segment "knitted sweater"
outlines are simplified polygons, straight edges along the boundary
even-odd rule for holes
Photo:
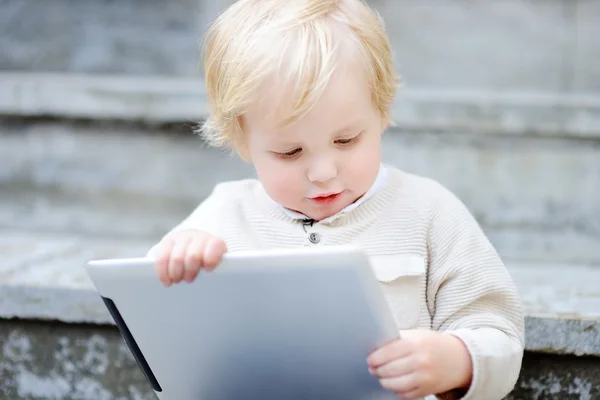
[[[499,256],[463,203],[449,191],[435,181],[407,173],[388,166],[388,176],[383,187],[351,211],[309,226],[294,218],[270,198],[257,180],[249,179],[218,184],[210,196],[179,225],[173,229],[190,228],[204,230],[224,239],[229,251],[354,244],[358,244],[367,252],[383,293],[389,304],[399,330],[422,328],[448,332],[460,338],[470,351],[474,369],[472,385],[463,399],[493,400],[502,398],[511,391],[519,375],[524,347],[524,321],[522,307],[514,284]],[[148,254],[153,255],[156,245]]]

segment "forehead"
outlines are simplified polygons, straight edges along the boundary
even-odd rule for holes
[[[295,92],[296,86],[292,84],[283,84],[276,79],[272,80],[267,86],[258,100],[248,108],[242,118],[244,132],[249,135],[274,136],[283,138],[314,131],[336,133],[343,129],[348,129],[371,116],[374,110],[371,92],[364,69],[356,63],[351,63],[341,66],[333,73],[322,94],[307,113],[289,125],[282,124],[294,106],[293,102],[298,99]]]

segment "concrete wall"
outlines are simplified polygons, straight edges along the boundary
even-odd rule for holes
[[[548,92],[600,92],[600,2],[593,0],[508,0],[495,2],[486,0],[369,0],[384,16],[395,51],[400,73],[404,76],[407,87],[466,88],[507,91],[516,90]],[[173,0],[168,2],[133,0],[115,2],[106,0],[50,0],[43,2],[28,0],[4,0],[0,17],[0,70],[143,74],[194,76],[198,73],[199,50],[198,43],[205,26],[233,0]]]

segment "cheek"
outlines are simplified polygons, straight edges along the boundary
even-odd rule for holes
[[[303,193],[304,189],[302,177],[299,168],[293,166],[293,162],[288,162],[279,160],[273,157],[264,157],[254,162],[254,166],[258,177],[266,191],[273,200],[283,204],[289,203],[289,199],[294,199],[298,197],[298,193]]]
[[[374,141],[373,142],[365,143],[361,147],[357,147],[352,153],[351,157],[347,157],[346,170],[352,178],[352,184],[359,190],[367,189],[372,183],[378,173],[381,161],[380,154],[380,145]]]

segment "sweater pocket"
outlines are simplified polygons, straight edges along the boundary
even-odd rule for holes
[[[386,255],[369,257],[371,264],[384,296],[388,303],[394,319],[399,330],[416,328],[419,324],[421,313],[425,309],[426,269],[425,261],[423,257],[408,255]]]

